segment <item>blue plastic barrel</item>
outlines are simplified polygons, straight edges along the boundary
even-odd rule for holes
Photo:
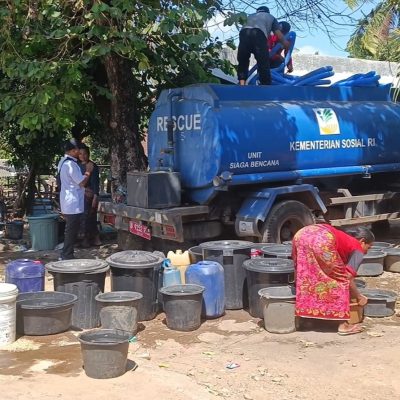
[[[7,264],[5,274],[5,279],[6,283],[10,283],[15,284],[18,288],[19,292],[35,292],[44,291],[44,282],[45,270],[44,266],[40,261],[36,261],[28,259],[17,259]]]
[[[203,304],[202,315],[208,318],[217,318],[224,314],[225,310],[225,294],[224,271],[223,267],[219,263],[212,261],[199,261],[198,263],[190,265],[187,269],[185,275],[186,284],[197,284],[205,287],[203,294]]]

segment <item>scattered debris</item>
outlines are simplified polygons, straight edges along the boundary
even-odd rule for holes
[[[232,362],[231,362],[227,364],[226,367],[228,369],[235,369],[239,367],[240,367],[240,365],[236,363]]]
[[[169,364],[164,363],[160,363],[159,366],[161,368],[169,368]]]
[[[367,335],[368,335],[372,337],[381,337],[385,335],[381,332],[367,331]]]
[[[129,343],[134,343],[138,341],[137,337],[136,336],[132,336],[129,340]]]
[[[208,356],[214,356],[215,354],[215,352],[211,351],[205,351],[201,353]]]
[[[253,400],[253,397],[250,395],[246,393],[243,395],[244,399],[249,400]]]

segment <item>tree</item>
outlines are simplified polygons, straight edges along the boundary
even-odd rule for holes
[[[145,0],[141,2],[126,0],[93,1],[85,0],[70,1],[62,0],[9,0],[0,10],[0,93],[1,133],[10,145],[17,143],[15,156],[21,160],[28,161],[20,148],[30,148],[35,154],[28,162],[33,163],[42,150],[45,143],[59,142],[69,133],[79,137],[88,133],[80,131],[83,126],[90,129],[94,121],[100,122],[104,137],[110,148],[111,166],[114,188],[126,183],[126,172],[130,169],[143,170],[146,166],[146,160],[141,143],[143,133],[140,128],[161,88],[208,80],[208,67],[224,64],[217,58],[221,43],[212,40],[205,27],[205,21],[210,18],[219,6],[218,1],[165,1]],[[51,163],[50,151],[46,148],[46,165]]]
[[[400,0],[385,0],[372,9],[370,13],[360,20],[347,45],[347,50],[351,57],[355,57],[369,59],[400,62]]]

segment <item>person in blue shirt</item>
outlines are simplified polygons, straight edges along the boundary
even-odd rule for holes
[[[247,79],[251,54],[253,54],[257,62],[257,68],[259,76],[260,85],[271,85],[271,79],[269,55],[267,40],[271,31],[274,33],[285,49],[288,49],[290,45],[282,33],[278,22],[275,17],[270,14],[268,7],[263,6],[258,8],[256,13],[248,16],[246,24],[242,28],[239,35],[239,44],[237,57],[238,61],[238,79],[240,85],[245,85]]]

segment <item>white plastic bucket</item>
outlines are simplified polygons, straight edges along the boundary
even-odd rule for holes
[[[16,285],[7,283],[0,283],[0,345],[8,344],[14,342],[16,338],[16,299],[18,294],[18,290]]]

